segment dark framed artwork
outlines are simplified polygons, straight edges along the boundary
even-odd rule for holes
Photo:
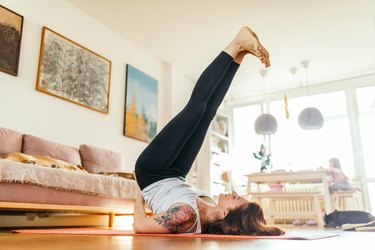
[[[151,77],[130,65],[126,64],[126,79],[125,102],[124,135],[132,138],[146,142],[150,142],[156,135],[157,131],[157,94],[158,96],[157,87],[157,80]]]
[[[47,94],[60,98],[103,113],[108,114],[109,110],[110,85],[111,73],[111,61],[46,27],[43,27],[36,89]]]
[[[20,15],[12,11],[1,5],[0,6],[0,71],[16,76],[18,75],[20,52],[22,35],[23,25],[23,16]]]

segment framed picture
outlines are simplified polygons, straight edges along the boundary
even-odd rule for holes
[[[12,11],[1,5],[0,6],[0,71],[16,76],[18,75],[18,71],[20,54],[21,43],[23,24],[23,16],[20,15]]]
[[[157,131],[157,81],[151,77],[128,64],[126,65],[126,79],[125,102],[125,112],[124,131],[124,135],[136,139],[146,142],[150,142],[156,135]]]
[[[43,28],[36,89],[40,91],[106,114],[109,113],[110,80],[111,74],[111,61],[59,34],[43,26]]]

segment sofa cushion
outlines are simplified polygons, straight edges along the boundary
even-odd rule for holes
[[[85,144],[80,146],[79,151],[81,156],[82,164],[83,168],[87,170],[89,173],[110,172],[121,172],[122,164],[121,154],[108,150],[91,146]]]
[[[53,142],[35,136],[29,135],[24,135],[23,142],[22,153],[30,155],[45,156],[49,156],[53,158],[61,160],[72,164],[79,165],[81,164],[80,154],[78,149],[68,146]]]
[[[19,132],[12,130],[4,128],[0,128],[0,157],[3,155],[10,153],[17,152],[21,152],[22,148],[22,142],[23,134]]]

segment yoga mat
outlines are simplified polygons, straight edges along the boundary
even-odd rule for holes
[[[313,240],[331,237],[339,236],[339,234],[326,233],[322,232],[317,233],[295,234],[291,235],[287,234],[279,236],[267,236],[245,235],[225,235],[203,234],[137,234],[130,230],[115,230],[107,229],[85,228],[64,228],[62,229],[26,229],[14,230],[10,232],[13,233],[36,234],[49,234],[72,235],[95,235],[118,236],[131,236],[156,237],[179,238],[194,238],[217,239],[267,239],[290,240]]]

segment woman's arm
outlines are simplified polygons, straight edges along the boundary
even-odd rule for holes
[[[181,204],[176,204],[166,211],[152,216],[147,217],[144,207],[144,201],[143,197],[140,192],[135,202],[134,215],[134,222],[133,226],[136,233],[182,233],[186,232],[193,226],[195,222],[197,217],[195,212],[189,205],[180,203]]]
[[[145,202],[142,194],[140,190],[138,190],[137,196],[135,201],[134,210],[134,224],[133,222],[134,231],[137,232],[137,228],[140,223],[141,225],[142,220],[147,217],[147,215],[145,209]]]

